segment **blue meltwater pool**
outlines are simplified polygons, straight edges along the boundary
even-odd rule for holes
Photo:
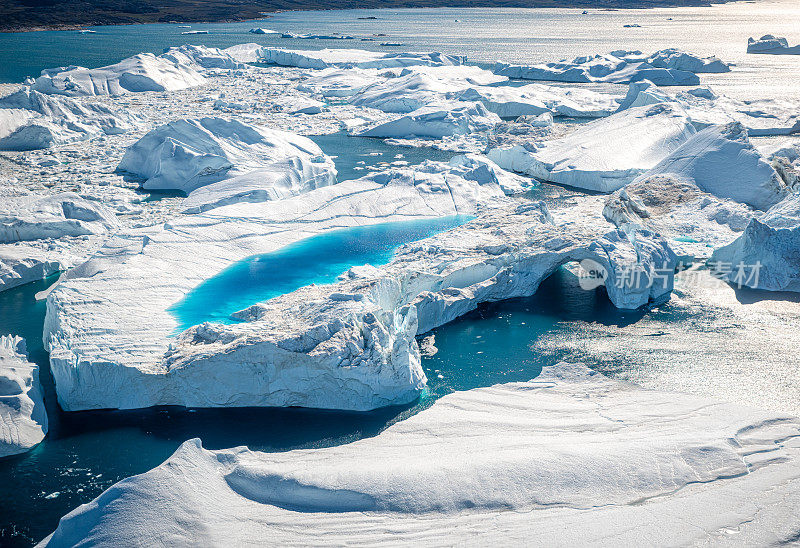
[[[338,276],[353,266],[368,264],[379,265],[387,263],[400,245],[425,238],[458,226],[472,219],[470,215],[457,215],[439,218],[385,223],[334,230],[305,239],[273,252],[252,256],[237,262],[193,289],[179,302],[168,310],[177,318],[179,331],[204,322],[232,323],[231,314],[255,304],[311,284],[334,283]]]

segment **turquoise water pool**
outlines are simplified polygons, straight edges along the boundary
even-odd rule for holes
[[[249,257],[232,265],[195,288],[169,310],[178,321],[178,332],[204,322],[232,323],[231,314],[255,304],[311,284],[334,283],[338,276],[353,266],[368,264],[375,266],[387,263],[396,249],[402,244],[425,238],[460,225],[470,220],[471,216],[459,215],[440,218],[384,223],[335,230],[310,237],[273,252]]]

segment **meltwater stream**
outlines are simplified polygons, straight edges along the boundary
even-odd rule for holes
[[[641,318],[642,312],[620,312],[613,307],[602,290],[581,291],[570,272],[561,269],[542,284],[536,296],[488,305],[433,332],[438,353],[422,360],[430,388],[411,406],[386,408],[366,413],[327,411],[293,408],[182,409],[174,407],[127,411],[92,411],[65,413],[58,407],[47,355],[40,343],[46,304],[35,301],[34,294],[48,286],[53,280],[35,282],[0,293],[0,334],[12,333],[26,337],[31,359],[39,364],[51,429],[43,442],[29,453],[0,460],[0,546],[29,546],[54,530],[61,516],[92,499],[118,480],[146,471],[160,464],[185,440],[199,436],[207,448],[215,449],[246,445],[256,450],[275,451],[340,444],[375,435],[392,423],[413,414],[447,393],[505,382],[527,380],[537,376],[543,366],[557,362],[562,356],[558,353],[535,352],[530,349],[539,338],[566,335],[578,325],[624,326]],[[650,313],[662,316],[668,312],[659,311]]]

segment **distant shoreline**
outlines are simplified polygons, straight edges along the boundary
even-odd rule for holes
[[[744,0],[602,0],[598,3],[592,0],[387,0],[377,6],[358,0],[309,0],[307,8],[300,10],[295,5],[290,8],[289,0],[276,0],[268,4],[256,0],[249,4],[232,5],[224,0],[189,0],[174,8],[159,8],[154,5],[155,0],[140,0],[136,3],[119,0],[121,11],[96,8],[88,11],[70,11],[69,6],[62,5],[56,8],[51,0],[38,0],[41,5],[31,6],[30,0],[8,0],[0,9],[0,33],[12,33],[63,30],[79,30],[95,26],[111,26],[145,24],[189,24],[234,23],[267,19],[275,14],[289,11],[336,11],[358,9],[457,8],[551,8],[582,9],[594,11],[687,7],[706,7]],[[87,0],[88,5],[96,3],[106,7],[115,1]],[[137,12],[122,11],[123,7],[129,10],[132,3]]]

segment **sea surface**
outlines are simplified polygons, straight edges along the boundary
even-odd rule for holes
[[[714,55],[737,65],[730,74],[700,76],[702,81],[715,87],[720,92],[742,100],[773,97],[800,98],[800,56],[746,55],[747,38],[768,33],[786,37],[792,45],[800,43],[800,3],[796,0],[769,0],[750,2],[737,2],[707,7],[607,11],[589,9],[585,16],[580,9],[517,9],[463,8],[307,11],[280,13],[263,20],[234,23],[192,24],[190,29],[168,24],[91,27],[92,35],[73,31],[47,31],[23,33],[0,33],[0,82],[20,82],[46,68],[72,65],[99,67],[140,52],[161,53],[166,47],[190,44],[224,47],[249,42],[294,49],[352,48],[387,51],[432,50],[467,56],[469,62],[481,64],[494,62],[535,63],[623,49],[636,49],[646,52],[673,47],[704,55]],[[349,40],[306,40],[248,33],[255,26],[282,32],[354,36]],[[183,35],[189,30],[207,30],[209,35]],[[398,47],[381,47],[386,41],[403,44]],[[623,28],[624,24],[639,24],[639,28]]]

